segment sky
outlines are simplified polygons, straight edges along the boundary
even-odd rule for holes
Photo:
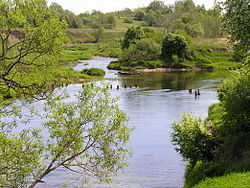
[[[127,8],[134,9],[140,7],[148,6],[150,2],[154,1],[152,0],[48,0],[48,3],[55,2],[62,6],[64,9],[68,9],[76,14],[82,13],[87,11],[91,12],[93,10],[98,10],[104,12],[104,13],[109,12],[120,10]],[[207,9],[211,8],[213,6],[214,0],[193,0],[195,4],[201,5],[204,4]],[[167,4],[172,4],[177,0],[161,0],[164,1],[166,5]]]

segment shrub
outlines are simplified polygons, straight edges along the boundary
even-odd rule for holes
[[[88,69],[85,69],[80,72],[91,76],[104,76],[105,75],[105,71],[101,69],[97,68],[92,68]]]
[[[226,135],[231,134],[235,135],[236,134],[243,131],[244,132],[249,132],[250,130],[250,66],[245,66],[245,67],[237,71],[233,72],[233,73],[228,79],[224,81],[220,89],[219,95],[219,99],[226,112],[224,116],[225,126],[226,124],[224,131]]]
[[[210,121],[206,121],[201,119],[202,118],[195,118],[190,115],[184,115],[181,121],[178,121],[173,123],[172,142],[176,146],[176,150],[181,154],[183,158],[193,164],[200,160],[203,161],[209,161],[213,159],[213,150],[214,150],[216,146],[216,142],[213,137],[209,131],[209,127],[211,126]]]
[[[122,61],[126,61],[145,60],[151,60],[158,59],[158,58],[160,54],[160,45],[152,40],[150,39],[143,39],[139,41],[134,45],[130,46],[131,47],[126,50],[124,50],[122,55],[121,58]]]

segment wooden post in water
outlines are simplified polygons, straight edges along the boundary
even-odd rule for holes
[[[192,94],[192,89],[190,87],[189,92],[189,94]]]
[[[197,89],[197,95],[200,95],[200,91],[201,90]]]
[[[119,89],[119,85],[117,85],[117,91]]]

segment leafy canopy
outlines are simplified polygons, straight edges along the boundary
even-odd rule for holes
[[[59,20],[55,14],[51,12],[47,5],[45,0],[1,0],[0,3],[0,80],[0,95],[6,93],[18,93],[19,96],[34,96],[39,95],[43,98],[43,91],[48,91],[50,88],[52,80],[58,81],[58,78],[46,77],[47,76],[41,77],[31,73],[38,73],[42,70],[49,70],[50,65],[55,61],[55,57],[61,52],[61,48],[64,41],[64,35],[62,31],[66,26],[64,22]],[[43,79],[37,79],[37,77],[41,78]]]
[[[122,49],[126,49],[130,47],[130,45],[135,44],[136,42],[144,37],[144,32],[141,28],[140,26],[135,27],[133,26],[131,27],[129,27],[125,34],[124,38],[122,42]]]
[[[162,43],[161,57],[166,60],[172,62],[173,60],[173,55],[177,55],[179,59],[180,58],[184,58],[186,52],[188,47],[187,41],[182,36],[171,34],[167,34],[163,40]]]
[[[246,54],[250,49],[250,24],[249,22],[250,18],[250,13],[249,15],[250,9],[250,4],[249,0],[236,0],[238,1],[232,0],[226,0],[223,4],[223,8],[225,13],[222,18],[223,24],[224,27],[229,34],[230,38],[230,42],[233,44],[237,44],[237,49],[241,52],[244,57]]]

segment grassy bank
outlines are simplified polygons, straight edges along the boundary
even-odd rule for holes
[[[209,178],[194,187],[195,188],[230,188],[234,187],[241,188],[246,188],[250,187],[250,172],[244,172],[242,173],[234,173],[220,177],[213,178]]]
[[[108,67],[109,69],[122,70],[149,69],[158,68],[172,68],[176,69],[181,68],[191,69],[195,68],[204,69],[218,69],[220,70],[235,69],[241,66],[241,63],[234,61],[232,57],[232,50],[230,46],[225,39],[194,39],[191,44],[185,61],[178,61],[177,57],[173,57],[175,61],[171,63],[165,62],[161,59],[151,60],[147,60],[125,61],[127,62],[118,61],[110,63]]]

